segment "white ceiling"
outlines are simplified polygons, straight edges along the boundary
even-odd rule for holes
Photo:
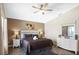
[[[42,13],[41,12],[35,13],[33,13],[39,9],[35,9],[31,6],[38,6],[41,4],[37,3],[39,4],[35,3],[5,3],[4,5],[6,17],[18,19],[24,20],[37,22],[46,23],[48,21],[52,20],[60,15],[62,15],[66,12],[70,10],[78,5],[79,5],[79,4],[75,3],[77,4],[73,3],[50,3],[48,4],[48,8],[52,9],[54,11],[48,11],[44,14],[46,15],[42,15]]]

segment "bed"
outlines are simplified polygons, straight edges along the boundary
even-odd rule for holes
[[[52,44],[52,40],[45,38],[38,38],[37,40],[33,40],[34,35],[35,36],[39,37],[38,36],[37,34],[26,34],[22,35],[24,36],[21,41],[21,44],[24,49],[24,50],[26,53],[30,53],[30,51],[43,48],[48,47],[52,47],[53,43]]]

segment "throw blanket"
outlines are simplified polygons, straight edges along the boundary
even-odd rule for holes
[[[28,53],[29,55],[30,51],[30,44],[27,40],[23,40],[23,48],[26,54]]]

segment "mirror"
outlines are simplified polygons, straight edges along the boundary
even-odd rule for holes
[[[62,26],[62,36],[64,36],[66,38],[71,39],[75,39],[75,25],[70,25],[66,26]]]

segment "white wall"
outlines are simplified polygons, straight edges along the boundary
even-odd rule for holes
[[[53,40],[56,40],[59,34],[62,34],[62,26],[71,24],[75,24],[75,21],[76,19],[79,15],[79,6],[77,6],[77,7],[71,10],[64,14],[60,16],[55,19],[51,19],[53,20],[48,22],[45,24],[45,35],[48,39],[49,38]]]
[[[76,19],[76,23],[75,21],[76,25],[76,33],[78,36],[78,52],[79,50],[79,14],[77,18]]]
[[[76,25],[76,33],[78,36],[79,37],[79,14],[77,18],[76,19],[76,23],[75,21]],[[79,40],[79,38],[77,39]]]

